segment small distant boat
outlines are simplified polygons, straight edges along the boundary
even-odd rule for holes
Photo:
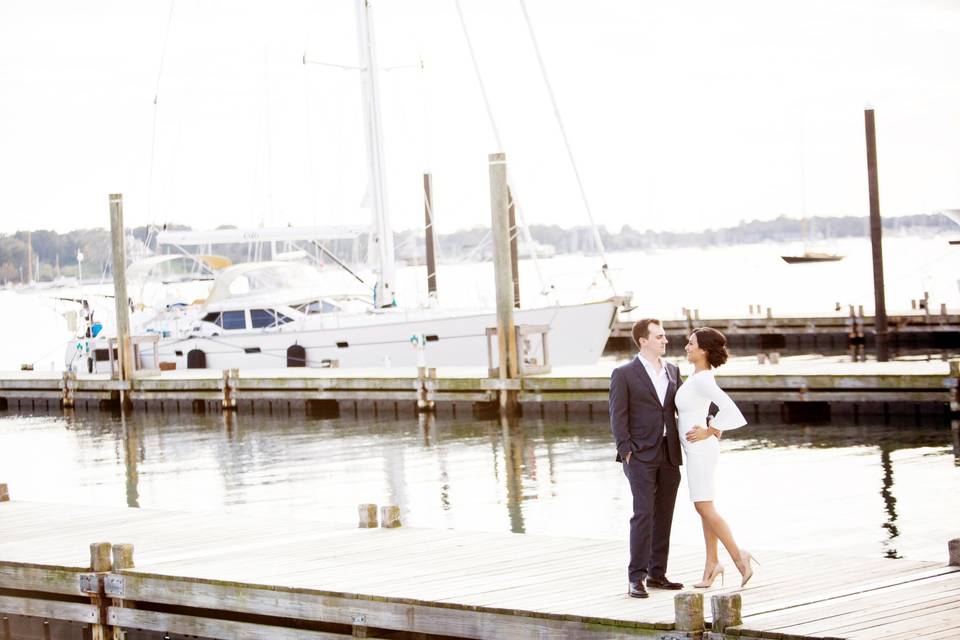
[[[940,212],[946,216],[954,222],[960,225],[960,209],[945,209]],[[960,245],[960,239],[955,239],[953,240],[949,240],[949,245]]]
[[[830,262],[842,260],[845,256],[836,254],[806,251],[802,255],[794,256],[781,256],[782,259],[789,264],[826,262]]]

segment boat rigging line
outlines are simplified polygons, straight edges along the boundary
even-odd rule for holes
[[[455,5],[471,60],[481,93],[496,144],[499,150],[505,151],[492,109],[484,81],[479,66],[462,10],[460,0],[453,0]],[[534,242],[525,219],[522,207],[517,206],[516,211],[520,226],[524,234],[524,238],[531,248],[535,247]],[[532,251],[531,256],[541,288],[541,295],[546,296],[552,288],[546,286],[535,251]],[[508,176],[508,187],[515,203],[519,200],[516,185]]]
[[[171,0],[161,53],[153,102],[151,151],[150,156],[150,164],[148,184],[147,210],[147,221],[152,220],[152,195],[155,161],[155,154],[157,133],[158,106],[160,85],[163,72],[165,59],[174,10],[175,4],[175,0]]]
[[[595,244],[602,257],[603,263],[601,271],[616,295],[616,289],[609,272],[609,262],[602,239],[592,213],[580,174],[559,109],[532,24],[526,6],[525,0],[518,0],[522,11],[545,86],[550,99],[557,122],[582,199],[584,207],[590,223]]]
[[[347,272],[355,278],[362,284],[366,285],[366,282],[343,262],[321,244],[315,240],[311,239],[310,242],[318,249],[326,255]]]

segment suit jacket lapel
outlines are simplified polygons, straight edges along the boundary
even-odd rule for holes
[[[677,377],[678,369],[675,370],[666,363],[664,363],[668,380],[668,384],[667,391],[665,395],[665,400],[672,397],[676,393],[677,385]]]
[[[654,384],[646,370],[646,368],[637,356],[634,360],[634,370],[637,375],[646,386],[658,404],[660,404],[659,397],[656,391]]]

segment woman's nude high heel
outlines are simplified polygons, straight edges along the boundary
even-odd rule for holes
[[[724,578],[723,578],[725,570],[722,564],[716,563],[711,570],[708,576],[703,580],[693,584],[693,587],[698,588],[710,588],[718,575],[721,577],[721,583],[723,586]]]
[[[743,550],[741,552],[741,559],[745,567],[745,571],[742,575],[741,587],[745,587],[747,583],[753,576],[752,563],[755,562],[759,565],[760,564],[749,551]]]

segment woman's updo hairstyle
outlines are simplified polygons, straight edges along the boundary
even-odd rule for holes
[[[698,345],[706,354],[707,360],[711,367],[718,367],[724,364],[728,360],[729,354],[726,348],[726,337],[719,331],[709,327],[703,327],[694,330]]]

